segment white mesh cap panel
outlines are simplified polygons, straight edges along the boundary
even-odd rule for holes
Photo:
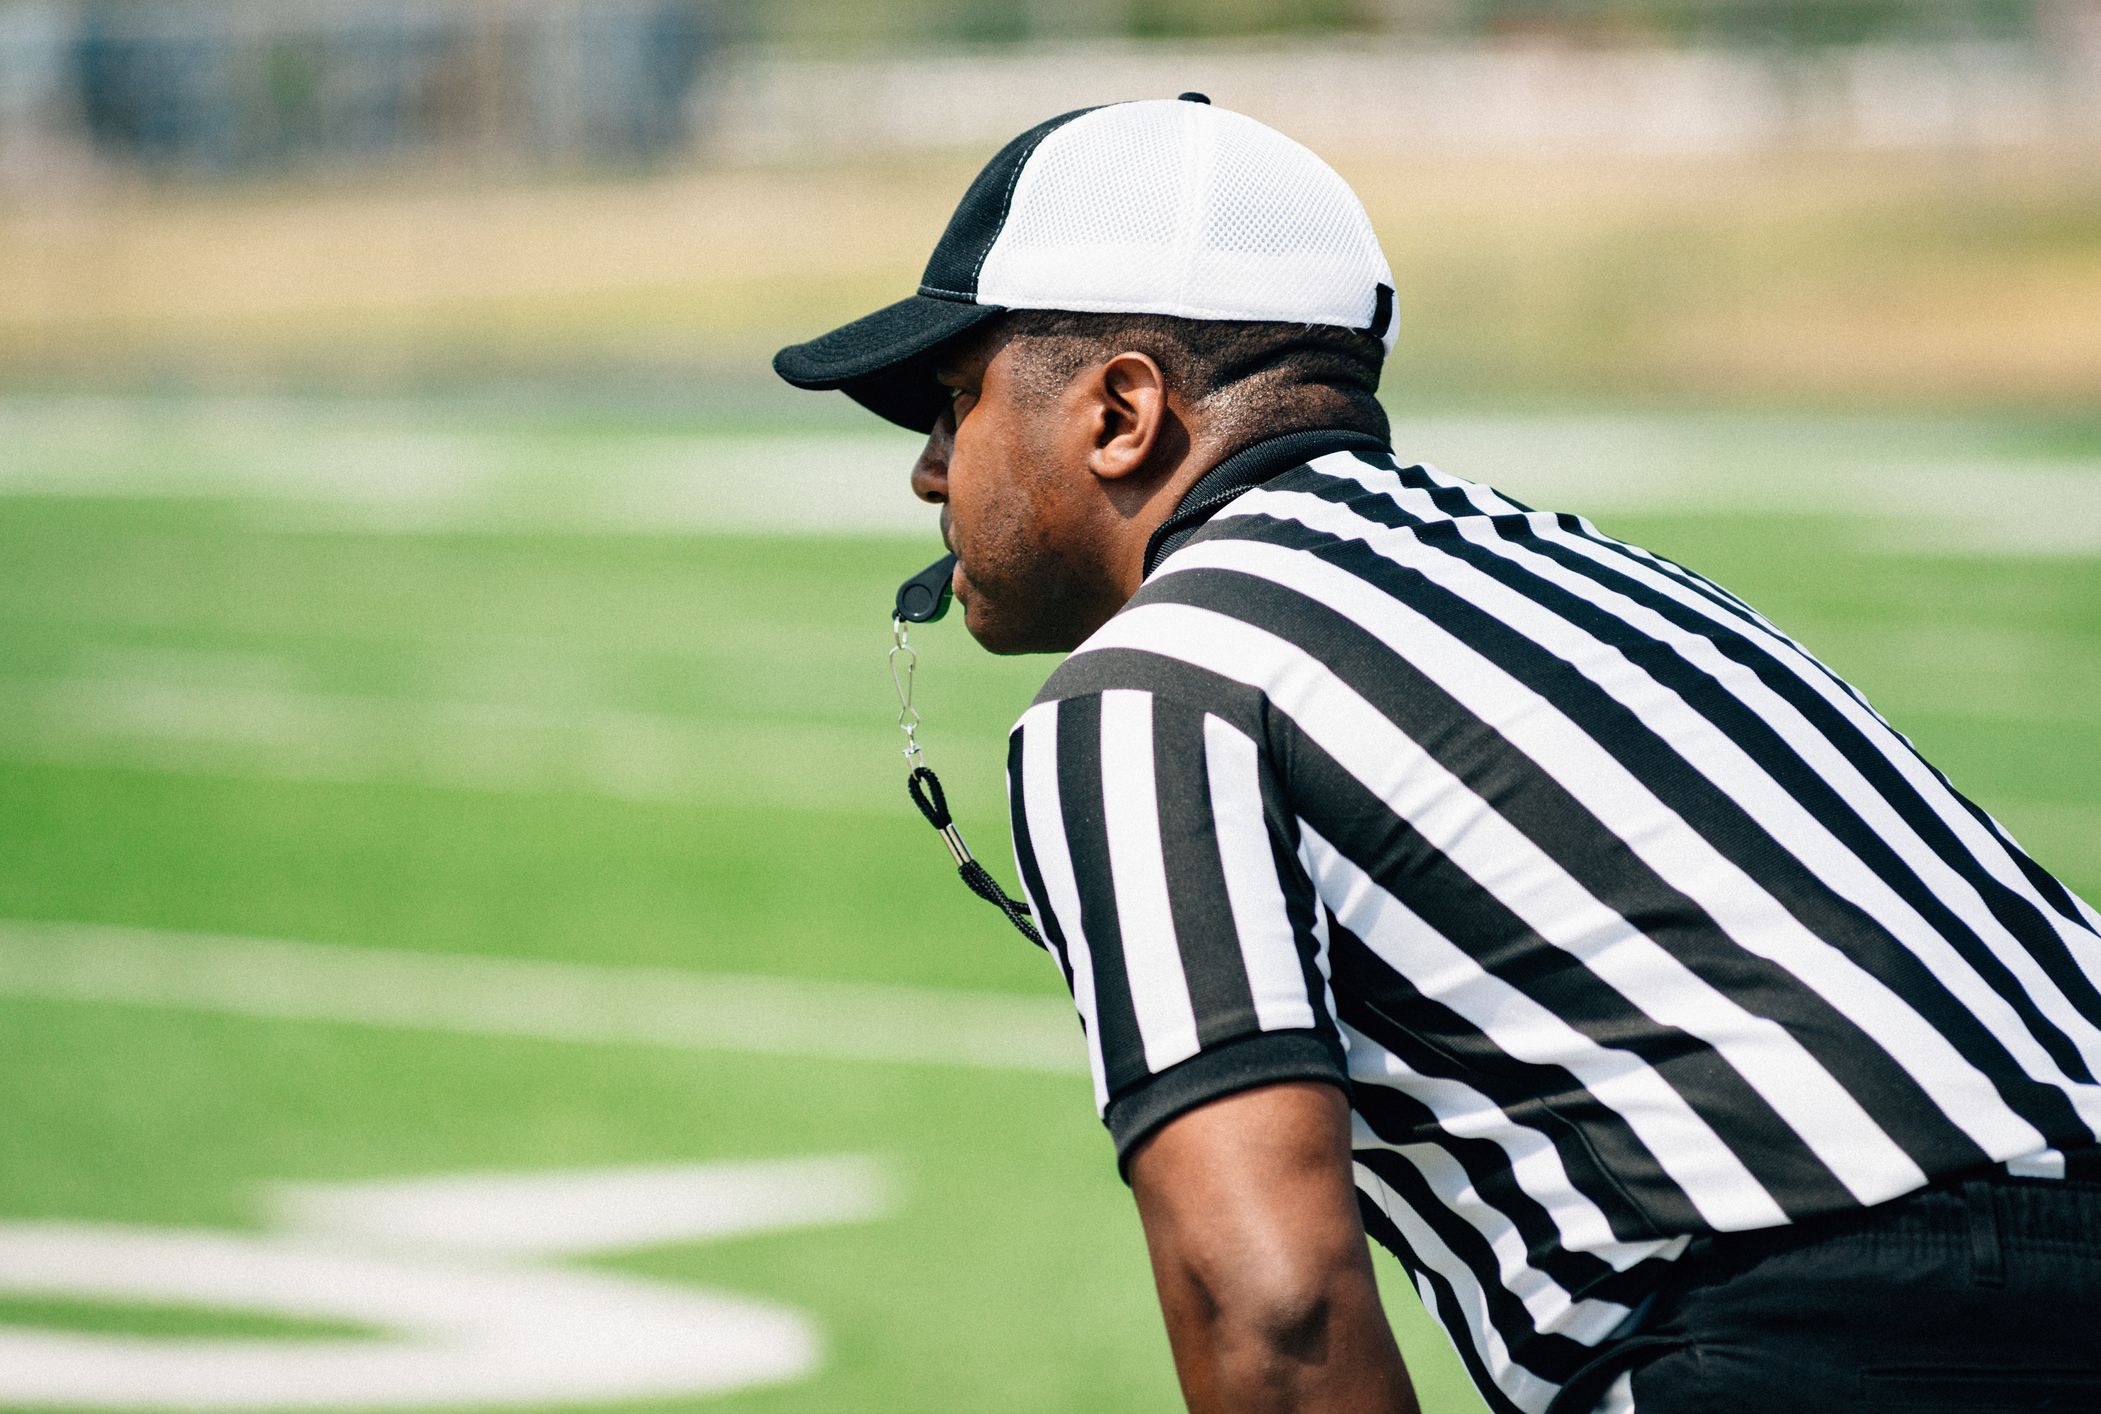
[[[1018,174],[1007,220],[979,272],[978,299],[990,305],[1098,312],[1146,312],[1197,318],[1287,321],[1364,328],[1373,322],[1377,284],[1392,285],[1391,273],[1361,204],[1344,180],[1308,149],[1249,117],[1192,101],[1158,100],[1119,104],[1088,113],[1049,133]],[[1383,333],[1391,350],[1394,320]]]

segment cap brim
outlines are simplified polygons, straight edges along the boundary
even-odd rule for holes
[[[933,378],[931,355],[945,343],[1005,312],[1001,307],[914,295],[809,341],[781,349],[772,360],[776,373],[792,385],[807,389],[839,389],[885,419],[919,432],[930,431],[947,398]]]

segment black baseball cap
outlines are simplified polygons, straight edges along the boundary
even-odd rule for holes
[[[805,389],[839,389],[889,421],[920,432],[931,430],[948,397],[931,375],[941,347],[1011,309],[1025,308],[1338,325],[1371,332],[1393,347],[1393,278],[1362,205],[1344,180],[1308,149],[1251,118],[1212,106],[1198,93],[1175,100],[1146,100],[1074,110],[1040,123],[1009,142],[974,178],[936,246],[915,294],[807,342],[780,349],[772,366],[785,381]]]

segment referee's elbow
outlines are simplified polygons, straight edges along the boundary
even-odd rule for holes
[[[1221,1346],[1241,1359],[1267,1365],[1294,1366],[1324,1364],[1329,1357],[1331,1324],[1338,1304],[1334,1290],[1338,1273],[1326,1273],[1296,1281],[1273,1283],[1244,1295],[1224,1313],[1218,1328]]]
[[[1339,1254],[1314,1250],[1246,1254],[1225,1269],[1191,1270],[1186,1277],[1200,1296],[1198,1308],[1209,1330],[1210,1344],[1220,1365],[1248,1371],[1322,1365],[1330,1358],[1332,1333],[1338,1311],[1357,1305],[1363,1278],[1357,1264]]]

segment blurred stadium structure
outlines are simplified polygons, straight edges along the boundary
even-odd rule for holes
[[[1300,136],[1422,147],[1718,151],[1792,143],[1907,147],[2091,140],[2101,133],[2101,2],[2084,0],[1342,0],[1303,6],[1255,0],[1200,6],[1169,0],[1089,0],[1089,4],[919,3],[863,7],[796,0],[765,7],[693,0],[0,0],[0,179],[18,185],[86,162],[212,175],[429,159],[561,164],[662,161],[700,151],[732,158],[984,145],[1063,105],[1168,90],[1195,64],[1226,78],[1246,108],[1292,113]]]
[[[1804,53],[1643,44],[1593,48],[1527,40],[1426,46],[1210,41],[1197,52],[1177,42],[1073,44],[1054,51],[922,55],[876,65],[853,59],[757,59],[723,69],[714,141],[723,152],[780,155],[994,144],[1062,105],[1175,90],[1177,76],[1199,63],[1250,110],[1290,114],[1294,134],[1309,143],[1410,151],[1593,151],[1697,155],[1789,146],[1883,148],[2024,145],[2101,138],[2101,23],[2092,43],[2046,48],[2018,41],[1949,44],[1877,43]]]
[[[1390,381],[1434,396],[1768,396],[1923,404],[2087,401],[2101,374],[2101,0],[895,0],[0,0],[0,388],[418,390],[521,380],[598,390],[652,386],[740,401],[780,396],[763,369],[772,347],[893,295],[917,268],[970,169],[1011,133],[1075,105],[1198,88],[1317,147],[1363,192],[1394,261],[1408,330]]]
[[[208,175],[388,160],[437,151],[527,154],[554,160],[651,158],[678,149],[690,133],[688,98],[701,64],[712,48],[711,8],[684,0],[298,0],[283,4],[225,3],[221,0],[85,0],[85,4],[16,0],[0,6],[0,121],[17,175],[36,159],[38,144],[83,148],[104,160]]]

